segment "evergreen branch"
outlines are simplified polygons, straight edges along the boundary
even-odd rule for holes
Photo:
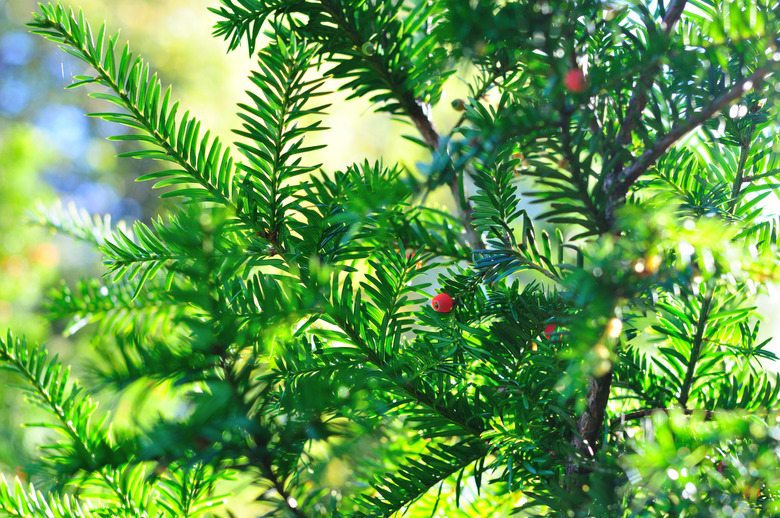
[[[684,380],[681,386],[680,395],[678,399],[679,404],[684,408],[686,408],[695,373],[704,343],[704,334],[707,324],[713,298],[713,293],[709,293],[705,297],[699,309],[699,313],[695,328],[695,333],[691,345],[691,350]]]
[[[93,515],[87,507],[80,505],[76,499],[68,495],[60,497],[50,494],[46,495],[36,489],[31,485],[26,489],[17,478],[12,491],[5,477],[0,474],[0,515],[15,518],[38,518],[44,516],[48,518],[88,518]]]
[[[625,196],[633,184],[672,146],[680,139],[688,133],[706,122],[722,110],[737,100],[741,98],[748,92],[758,87],[773,70],[769,65],[758,68],[747,77],[734,84],[730,90],[717,98],[709,105],[677,125],[657,140],[653,146],[642,154],[630,165],[621,171],[607,173],[612,176],[612,181],[606,182],[615,185],[608,197],[607,216],[611,220],[613,211]]]
[[[571,445],[574,449],[576,455],[570,455],[565,468],[566,480],[566,486],[571,490],[578,487],[580,477],[587,472],[576,454],[586,459],[595,457],[597,443],[606,414],[606,410],[609,399],[613,373],[611,369],[605,374],[598,377],[590,377],[587,395],[586,408],[577,421],[577,428],[571,441]]]
[[[422,376],[408,377],[403,374],[404,369],[397,355],[402,335],[412,324],[407,311],[399,312],[400,308],[416,302],[409,299],[408,294],[417,290],[410,282],[419,272],[407,270],[405,258],[395,255],[386,255],[383,268],[375,270],[376,276],[368,276],[370,283],[363,283],[362,289],[353,294],[351,280],[347,279],[340,291],[336,283],[332,287],[327,317],[344,332],[344,340],[350,342],[365,355],[365,361],[373,364],[380,370],[384,378],[392,384],[397,391],[410,397],[414,403],[432,411],[456,426],[459,432],[478,437],[485,429],[479,415],[462,415],[451,408],[445,394],[440,393],[432,387],[424,385]],[[368,294],[373,304],[369,305],[361,300],[363,290]],[[459,406],[471,409],[466,400],[456,399]],[[479,420],[475,425],[472,420]]]
[[[321,0],[322,9],[341,32],[339,38],[346,38],[349,45],[340,46],[332,42],[336,39],[327,39],[323,50],[343,54],[343,58],[331,58],[339,64],[328,72],[335,77],[355,78],[348,86],[360,85],[350,97],[355,97],[372,93],[371,102],[388,102],[391,98],[395,101],[379,109],[393,113],[403,113],[410,119],[421,135],[425,144],[435,153],[448,153],[440,147],[440,137],[429,114],[429,105],[417,99],[409,76],[416,70],[424,69],[423,62],[415,66],[401,50],[404,46],[403,41],[411,38],[411,33],[403,33],[405,26],[401,25],[400,41],[388,46],[385,52],[363,53],[364,45],[373,45],[366,33],[365,27],[361,27],[357,19],[351,19],[345,10],[341,10],[339,0]],[[480,238],[471,225],[473,211],[461,187],[462,177],[454,173],[448,184],[458,210],[459,216],[473,249],[481,249],[483,245]],[[377,26],[372,33],[394,32],[389,20],[386,27]],[[384,21],[385,14],[376,13],[374,20]],[[392,9],[396,2],[385,2],[383,8]],[[424,56],[432,56],[431,52],[418,53]],[[375,92],[384,88],[388,93]],[[434,8],[435,2],[429,2],[430,8]],[[417,84],[425,84],[424,80],[418,80]]]
[[[288,12],[297,11],[296,7],[305,4],[306,0],[239,0],[239,5],[233,0],[221,0],[223,7],[217,8],[209,7],[208,10],[224,18],[215,25],[212,35],[216,37],[223,36],[228,43],[228,51],[236,50],[245,36],[249,56],[253,55],[264,24],[268,17],[277,12],[284,10]]]
[[[470,439],[455,444],[447,445],[427,446],[425,453],[420,454],[420,460],[407,459],[408,464],[400,467],[394,475],[375,481],[372,487],[377,492],[377,496],[369,495],[362,496],[363,504],[367,509],[369,516],[381,516],[388,517],[408,506],[423,496],[438,484],[487,455],[488,451],[485,445],[479,440]]]
[[[136,221],[131,232],[117,229],[100,248],[106,255],[104,263],[113,274],[115,282],[121,278],[132,280],[138,277],[134,297],[140,294],[146,282],[154,277],[163,268],[167,269],[169,283],[174,273],[181,273],[187,277],[199,279],[202,275],[207,261],[219,261],[226,270],[236,271],[260,266],[279,267],[284,264],[282,260],[270,256],[277,254],[275,248],[247,248],[243,236],[239,233],[218,226],[218,231],[204,226],[200,220],[198,208],[193,207],[188,211],[181,211],[169,214],[166,222],[161,216],[152,221],[151,226]],[[206,251],[203,244],[208,239],[212,244]]]
[[[743,183],[747,181],[745,177],[745,166],[752,144],[753,128],[751,127],[748,131],[748,135],[740,145],[740,155],[736,173],[731,192],[731,197],[729,201],[729,212],[734,214],[739,201],[739,196]]]
[[[165,341],[145,338],[142,344],[137,335],[131,336],[116,335],[116,349],[105,355],[100,365],[91,368],[91,383],[98,388],[108,387],[120,391],[140,380],[150,380],[159,383],[174,379],[179,383],[191,381],[202,381],[207,378],[207,373],[218,367],[219,360],[214,354],[204,354],[203,347],[194,346],[186,340],[180,345],[172,338]]]
[[[41,226],[71,237],[80,241],[99,246],[103,244],[107,236],[111,234],[112,228],[110,215],[101,216],[91,215],[85,210],[80,210],[72,203],[65,208],[60,202],[50,207],[45,207],[41,204],[37,205],[32,215]]]
[[[130,282],[140,273],[140,277],[133,297],[137,297],[147,281],[169,263],[177,265],[180,270],[183,264],[197,260],[198,256],[192,253],[200,250],[202,240],[205,236],[202,227],[193,225],[194,221],[179,217],[180,215],[169,216],[169,225],[164,224],[162,217],[152,221],[154,231],[140,221],[134,224],[132,233],[117,229],[113,235],[107,239],[101,248],[107,257],[104,263],[113,274],[115,282],[124,276]]]
[[[502,69],[493,68],[480,78],[482,82],[476,89],[473,85],[469,85],[471,99],[477,102],[483,98],[494,85],[499,78],[516,71],[516,68],[510,68]],[[453,126],[450,132],[450,138],[458,130],[459,130],[466,120],[469,114],[465,109]]]
[[[73,334],[86,325],[97,322],[99,326],[98,335],[113,334],[128,334],[131,330],[140,335],[161,334],[170,332],[175,323],[180,321],[186,312],[188,305],[172,298],[161,290],[138,297],[134,297],[135,287],[128,283],[122,282],[106,284],[95,279],[80,281],[73,290],[63,282],[59,289],[53,289],[45,306],[53,319],[70,318],[70,324],[65,332],[66,336]]]
[[[288,491],[283,481],[276,472],[272,464],[271,460],[267,455],[263,455],[258,467],[263,475],[271,484],[273,488],[277,493],[284,507],[297,518],[308,518],[308,516],[299,506],[296,500]]]
[[[407,76],[412,72],[411,63],[407,63],[408,67],[405,71],[399,61],[408,61],[401,51],[404,41],[412,36],[408,33],[402,33],[398,35],[401,41],[393,42],[387,53],[381,52],[367,53],[362,51],[363,46],[371,43],[358,24],[356,19],[350,19],[353,14],[344,9],[339,0],[320,0],[321,7],[342,34],[351,44],[353,50],[346,55],[348,61],[354,55],[364,63],[379,82],[392,96],[397,104],[382,109],[393,113],[400,112],[406,114],[417,128],[427,145],[433,150],[438,150],[440,139],[424,104],[417,100]],[[359,68],[338,66],[329,72],[336,77],[349,77],[362,74]],[[378,23],[384,22],[388,27],[379,26],[372,28],[375,32],[383,32],[390,28],[393,12],[384,13],[377,12],[374,19]],[[377,4],[387,9],[397,9],[398,1]],[[353,96],[358,96],[370,89],[362,86]],[[386,98],[381,94],[372,98],[372,102]],[[347,4],[348,10],[354,10],[354,5]],[[339,49],[342,53],[347,49]]]
[[[224,475],[218,475],[213,467],[202,463],[198,463],[193,466],[189,465],[180,466],[167,470],[169,476],[162,478],[159,486],[161,494],[169,498],[157,498],[158,504],[173,516],[196,517],[220,506],[227,495],[213,495],[214,485],[222,478],[229,478]]]
[[[705,421],[710,421],[715,417],[716,412],[712,410],[692,409],[682,409],[678,408],[674,409],[660,407],[656,408],[650,408],[642,409],[626,413],[622,413],[613,420],[612,425],[614,427],[633,421],[652,416],[655,412],[661,412],[667,414],[671,411],[681,412],[685,415],[693,415],[691,414],[703,415]]]
[[[151,158],[176,164],[178,169],[160,171],[140,177],[139,181],[162,178],[154,187],[194,183],[201,188],[183,188],[163,194],[163,197],[185,196],[194,200],[205,199],[230,207],[238,214],[233,186],[235,171],[228,147],[223,148],[218,138],[211,139],[208,131],[200,138],[200,122],[186,113],[177,124],[176,117],[178,102],[170,106],[171,88],[163,93],[156,75],[150,76],[149,66],[140,58],[134,58],[127,45],[122,52],[121,58],[117,59],[115,48],[118,35],[106,37],[104,24],[93,41],[91,28],[81,12],[78,18],[59,4],[41,5],[41,11],[29,25],[34,32],[63,45],[63,49],[86,63],[98,73],[97,77],[79,76],[72,87],[88,84],[97,84],[107,87],[114,94],[92,93],[92,97],[104,99],[126,109],[127,113],[97,113],[91,115],[112,122],[116,122],[141,131],[146,135],[119,135],[115,140],[132,140],[150,143],[158,148],[130,152],[119,155],[136,158]]]
[[[104,483],[115,495],[123,509],[135,516],[140,508],[118,484],[119,472],[113,469],[106,471],[105,465],[118,465],[127,459],[111,445],[110,429],[105,425],[107,415],[92,422],[98,405],[75,384],[69,386],[69,368],[63,369],[56,357],[49,360],[47,350],[38,346],[28,346],[25,339],[16,339],[10,333],[5,341],[0,338],[0,360],[23,378],[29,385],[27,391],[31,398],[55,417],[60,424],[47,423],[39,426],[55,429],[71,441],[76,458],[61,445],[56,448],[62,451],[61,455],[50,455],[49,459],[62,471],[66,468],[74,471],[85,470],[91,473],[98,472]]]
[[[412,35],[404,24],[394,27],[399,23],[392,10],[398,8],[398,2],[384,2],[374,6],[363,4],[363,8],[377,9],[375,13],[363,13],[365,20],[356,14],[354,4],[343,5],[339,0],[322,0],[318,2],[290,1],[272,2],[253,0],[243,2],[240,8],[228,0],[226,4],[231,8],[231,13],[224,8],[213,10],[228,20],[218,23],[216,34],[230,38],[230,49],[235,48],[243,35],[248,37],[250,52],[265,20],[274,12],[302,12],[310,16],[309,24],[294,29],[324,43],[320,54],[327,54],[338,64],[328,72],[335,77],[349,79],[348,87],[356,89],[350,98],[371,94],[373,103],[389,103],[378,109],[395,114],[405,114],[420,132],[426,145],[435,152],[439,152],[440,137],[430,117],[427,104],[418,99],[412,84],[426,84],[425,77],[411,82],[411,74],[427,73],[439,83],[447,74],[441,74],[437,77],[432,66],[426,73],[424,66],[416,66],[401,50]],[[481,240],[470,225],[472,210],[468,202],[463,206],[460,201],[464,196],[455,174],[449,186],[459,211],[460,219],[474,249],[483,248]],[[367,44],[374,50],[375,42],[370,41],[373,34],[394,33],[399,29],[401,42],[393,43],[381,52],[363,50]],[[433,53],[416,48],[413,53],[427,60]],[[414,29],[418,24],[417,19],[424,19],[427,13],[421,11],[409,25]],[[427,38],[418,45],[430,45],[431,38]],[[324,29],[331,22],[337,30]],[[427,9],[435,10],[434,2]],[[318,26],[321,32],[311,30]],[[267,232],[273,238],[272,231]]]
[[[661,63],[657,61],[650,66],[642,69],[629,102],[617,136],[615,142],[617,146],[622,146],[628,143],[633,129],[639,122],[648,100],[647,95],[652,89],[656,76],[661,68]],[[662,28],[665,36],[668,37],[685,9],[686,0],[674,0],[668,8],[662,22]],[[604,189],[608,193],[612,185],[605,185]],[[618,163],[615,167],[621,170],[622,164]]]
[[[242,208],[262,229],[260,235],[274,244],[280,254],[288,233],[284,227],[286,213],[291,205],[297,207],[297,201],[293,194],[302,187],[292,183],[295,177],[312,171],[319,166],[301,166],[299,155],[325,147],[321,145],[303,147],[304,137],[322,129],[319,121],[298,126],[302,118],[322,115],[327,105],[305,107],[311,100],[326,94],[318,91],[325,79],[306,80],[305,75],[316,56],[316,46],[307,44],[283,27],[277,25],[275,42],[262,50],[258,57],[259,71],[253,72],[250,79],[263,96],[248,91],[254,105],[238,104],[243,111],[239,115],[244,121],[242,130],[236,130],[237,134],[250,139],[250,143],[239,142],[235,143],[250,162],[239,167],[246,173],[242,185],[247,198]]]
[[[463,417],[452,411],[450,407],[443,404],[435,392],[427,391],[417,382],[397,379],[396,368],[389,360],[381,358],[360,336],[358,330],[352,327],[346,322],[337,320],[336,322],[353,344],[359,348],[366,356],[368,362],[372,363],[382,372],[383,376],[395,386],[395,390],[410,397],[414,403],[431,411],[457,426],[460,432],[479,437],[485,429],[483,425],[476,425],[471,421],[478,416]]]
[[[571,182],[578,193],[579,197],[590,216],[591,220],[595,226],[598,233],[603,233],[606,229],[607,225],[601,213],[598,209],[588,189],[588,180],[587,175],[583,175],[583,166],[580,162],[578,154],[573,148],[572,143],[570,123],[571,123],[571,114],[563,106],[559,111],[561,115],[561,147],[565,158],[570,167],[570,174]]]

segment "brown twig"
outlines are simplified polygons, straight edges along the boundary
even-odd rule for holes
[[[276,491],[286,507],[292,514],[298,518],[307,518],[307,514],[300,509],[286,489],[283,482],[274,470],[274,469],[269,457],[263,457],[260,466],[263,475],[271,482],[272,488]]]
[[[593,458],[594,448],[604,421],[609,398],[613,374],[611,370],[605,374],[590,379],[587,397],[587,408],[580,416],[577,422],[577,429],[571,443],[576,452],[584,458]],[[635,89],[630,99],[616,140],[619,148],[629,141],[632,132],[647,104],[647,92],[651,89],[661,65],[659,61],[640,73]],[[613,187],[617,182],[619,189],[625,188],[624,196],[631,184],[626,184],[626,178],[622,160],[617,159],[612,169],[608,172],[604,182],[604,191],[610,196],[606,211],[607,228],[611,217],[612,195]],[[673,0],[662,21],[663,35],[668,36],[679,19],[685,7],[686,0]],[[579,477],[588,472],[572,454],[566,466],[566,485],[573,490]],[[668,144],[662,151],[668,149]]]
[[[652,88],[657,74],[661,67],[661,61],[655,60],[652,65],[646,68],[640,73],[620,125],[619,131],[615,142],[618,148],[616,153],[620,153],[620,148],[629,142],[634,128],[638,123],[648,101],[648,93]],[[686,0],[674,0],[667,11],[662,21],[662,26],[665,36],[669,35],[679,19],[685,7]],[[604,192],[609,194],[618,175],[623,166],[624,160],[616,159],[611,171],[607,173],[603,186]]]
[[[772,71],[770,67],[764,66],[757,69],[747,77],[735,83],[731,89],[716,99],[709,105],[673,128],[656,142],[654,146],[643,153],[630,165],[617,174],[614,182],[615,186],[610,195],[609,203],[607,208],[609,217],[614,208],[624,197],[632,185],[674,144],[685,135],[713,117],[723,109],[742,97],[748,92],[756,88]]]
[[[620,416],[620,419],[613,424],[621,424],[641,419],[652,415],[657,412],[660,412],[668,414],[671,410],[666,408],[649,408],[645,409],[642,409],[625,414]],[[712,410],[690,409],[684,409],[674,409],[674,410],[680,411],[685,415],[691,415],[695,413],[703,412],[705,421],[709,421],[712,420],[715,414]]]
[[[458,211],[459,217],[464,226],[469,244],[476,250],[484,248],[484,244],[471,223],[473,210],[470,203],[466,200],[465,205],[461,204],[461,198],[463,195],[460,190],[459,179],[456,171],[454,172],[452,180],[448,184],[452,193]],[[405,106],[405,110],[425,141],[434,153],[439,152],[440,137],[433,124],[430,118],[418,101],[413,104]]]
[[[434,126],[433,122],[427,112],[427,105],[416,99],[411,91],[404,89],[403,84],[398,81],[396,77],[387,70],[385,60],[380,54],[364,55],[364,60],[367,66],[374,71],[389,91],[394,94],[403,111],[411,120],[422,136],[423,140],[434,153],[439,151],[440,137]],[[481,241],[471,225],[471,207],[467,202],[464,208],[460,203],[460,192],[457,180],[450,183],[450,188],[453,194],[460,218],[465,228],[470,245],[475,249],[484,248]],[[368,42],[357,32],[343,16],[341,12],[333,6],[333,1],[323,2],[323,7],[332,17],[336,26],[341,29],[357,48]]]

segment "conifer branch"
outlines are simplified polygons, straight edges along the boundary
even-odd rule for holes
[[[731,191],[731,198],[729,201],[728,208],[731,213],[734,214],[738,205],[739,199],[739,194],[743,185],[747,180],[745,177],[745,168],[747,159],[751,149],[753,134],[753,128],[748,129],[748,135],[740,145],[740,154],[737,169]]]
[[[471,440],[467,440],[450,445],[429,446],[425,453],[426,464],[422,464],[415,462],[401,467],[397,474],[374,483],[373,487],[377,492],[376,496],[363,496],[364,500],[370,505],[370,516],[392,516],[423,496],[431,489],[459,471],[467,469],[469,465],[485,457],[488,452],[486,446],[479,441]]]
[[[674,411],[682,412],[685,415],[702,414],[705,421],[709,421],[713,419],[716,414],[714,411],[710,410],[680,408],[676,409],[660,408],[650,408],[642,409],[619,415],[613,420],[612,425],[613,427],[621,425],[625,423],[649,417],[658,412],[667,414]]]
[[[285,508],[297,518],[308,518],[308,515],[301,510],[296,501],[287,490],[283,481],[278,475],[271,462],[271,460],[267,455],[263,455],[259,463],[260,470],[264,477],[271,483],[272,487],[278,494],[283,503]]]
[[[712,304],[713,293],[709,292],[700,305],[698,319],[696,323],[695,333],[691,345],[691,350],[684,380],[681,386],[678,402],[683,408],[687,407],[688,400],[691,388],[693,384],[696,370],[705,341],[704,334],[707,326]]]
[[[649,91],[651,91],[657,75],[661,68],[661,63],[657,58],[652,64],[641,71],[637,80],[621,123],[619,131],[615,141],[616,150],[611,158],[614,164],[606,175],[602,188],[605,193],[609,195],[625,162],[622,157],[623,147],[630,142],[634,127],[639,124],[641,116],[647,104]],[[662,21],[662,27],[665,38],[669,36],[684,10],[686,0],[673,0]],[[607,219],[611,219],[609,213]]]
[[[624,115],[616,141],[616,146],[622,146],[628,143],[634,127],[639,123],[641,115],[645,108],[648,100],[647,96],[653,85],[655,78],[661,67],[661,62],[655,61],[653,65],[644,68],[640,74]],[[662,21],[662,28],[664,36],[668,37],[685,9],[686,0],[673,0]],[[615,167],[620,168],[619,164]]]
[[[406,379],[398,380],[392,365],[388,360],[384,359],[365,342],[360,335],[360,332],[344,320],[334,318],[337,324],[357,347],[366,355],[367,361],[373,364],[382,372],[383,376],[395,386],[398,391],[407,395],[417,404],[432,411],[456,425],[468,434],[479,437],[485,429],[482,425],[472,423],[472,419],[479,416],[471,416],[465,419],[448,407],[444,405],[431,394],[423,390],[418,384]]]
[[[404,77],[394,73],[387,63],[388,57],[378,54],[364,55],[363,60],[392,94],[401,110],[410,119],[421,135],[423,140],[434,153],[446,151],[440,149],[440,136],[434,125],[429,113],[429,107],[414,96],[414,92],[405,87],[404,82],[398,79]],[[467,199],[463,205],[461,201],[465,194],[461,192],[460,181],[456,172],[448,184],[458,211],[459,217],[473,249],[483,249],[484,245],[471,224],[473,209]],[[331,0],[323,0],[322,5],[326,12],[330,15],[337,26],[352,42],[356,49],[368,43],[343,15]]]
[[[634,183],[671,147],[684,136],[709,120],[734,102],[740,99],[747,93],[759,87],[762,83],[772,72],[773,68],[769,66],[763,66],[758,68],[747,77],[734,84],[731,89],[716,99],[709,105],[672,128],[669,132],[659,138],[651,148],[647,150],[630,165],[616,174],[611,182],[604,182],[615,186],[610,193],[607,208],[607,217],[611,220],[615,209],[622,201]]]
[[[12,492],[10,485],[3,475],[0,475],[0,511],[6,515],[15,518],[37,518],[41,517],[52,518],[88,518],[92,516],[87,507],[82,507],[78,500],[68,495],[59,497],[52,493],[44,494],[36,489],[31,485],[26,488],[17,478]]]
[[[101,464],[107,460],[106,456],[113,453],[109,431],[104,425],[105,417],[95,422],[89,422],[97,406],[77,385],[69,386],[69,367],[63,370],[56,358],[50,360],[44,348],[36,346],[29,347],[25,339],[13,338],[10,332],[6,340],[0,339],[0,360],[22,377],[28,384],[28,393],[56,418],[59,424],[43,425],[57,430],[70,440],[81,464],[79,468],[92,473],[98,473],[108,489],[113,492],[123,509],[135,515],[139,507],[117,482],[118,472]],[[53,457],[54,462],[66,459],[61,457]]]

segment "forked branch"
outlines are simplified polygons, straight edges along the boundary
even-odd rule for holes
[[[632,163],[617,174],[613,182],[614,186],[610,194],[607,209],[607,215],[610,219],[616,206],[621,203],[631,187],[663,154],[684,136],[712,118],[725,108],[759,86],[773,71],[769,66],[758,67],[752,74],[735,83],[731,89],[716,99],[708,106],[683,121],[657,140],[655,144],[641,155]]]

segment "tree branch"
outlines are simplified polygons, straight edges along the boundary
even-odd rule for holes
[[[742,97],[748,92],[756,88],[772,71],[768,65],[757,69],[747,77],[734,84],[731,90],[721,95],[710,105],[696,113],[673,128],[659,139],[652,148],[647,150],[630,165],[618,173],[612,183],[616,185],[610,194],[607,209],[607,216],[611,219],[612,212],[617,204],[621,202],[632,185],[673,145],[685,135],[710,119],[723,109]]]
[[[624,414],[616,421],[616,424],[621,424],[637,420],[648,417],[657,412],[662,412],[667,414],[671,411],[681,411],[685,415],[691,415],[698,412],[703,412],[705,421],[709,421],[713,419],[715,413],[711,410],[693,409],[679,409],[657,408],[648,408],[646,409],[642,409]]]
[[[267,479],[271,483],[272,487],[278,494],[287,509],[297,518],[307,518],[307,514],[302,511],[298,506],[295,500],[286,489],[284,484],[275,471],[269,457],[263,456],[259,466],[261,472]]]
[[[649,91],[655,81],[655,77],[661,66],[660,62],[656,61],[653,65],[643,70],[639,77],[635,88],[629,101],[628,106],[615,143],[622,145],[626,144],[630,137],[631,133],[647,103],[647,91]],[[662,21],[662,27],[665,37],[669,35],[679,19],[685,7],[686,0],[674,0],[672,4],[667,11]]]
[[[744,175],[746,162],[751,149],[753,133],[754,128],[752,126],[748,131],[747,138],[744,139],[740,146],[740,156],[734,182],[732,187],[731,196],[729,203],[729,212],[734,214],[738,204],[740,191],[745,179]]]
[[[692,385],[693,385],[695,372],[701,353],[703,345],[705,332],[712,305],[713,292],[712,291],[704,298],[699,311],[699,317],[696,324],[696,329],[692,344],[691,351],[685,377],[682,385],[679,400],[679,404],[684,408],[686,408]]]
[[[589,384],[586,409],[580,416],[577,422],[577,430],[571,441],[572,446],[581,457],[592,458],[595,453],[595,447],[604,419],[612,382],[613,373],[611,368],[607,373],[599,377],[591,377]],[[578,460],[575,455],[570,455],[566,465],[566,486],[571,490],[575,489],[579,478],[588,472]]]
[[[435,153],[439,151],[440,137],[428,113],[427,106],[414,96],[412,91],[404,88],[387,69],[383,58],[377,54],[362,57],[369,68],[373,70],[384,83],[388,90],[393,93],[404,113],[408,116],[420,133],[428,147]],[[464,226],[470,246],[475,249],[485,248],[471,224],[472,209],[467,200],[464,207],[460,204],[461,194],[457,174],[449,184],[458,212],[459,218]],[[323,2],[323,7],[333,19],[335,24],[341,29],[357,48],[368,42],[348,23],[333,1]]]
[[[647,93],[651,90],[661,66],[660,61],[656,60],[652,65],[644,69],[640,74],[620,125],[620,129],[615,142],[617,149],[613,155],[613,160],[620,149],[630,141],[633,129],[637,124],[647,104]],[[679,19],[685,7],[686,0],[674,0],[662,21],[662,27],[665,37],[669,35]],[[604,181],[603,188],[605,193],[609,194],[624,163],[623,159],[617,159]]]

